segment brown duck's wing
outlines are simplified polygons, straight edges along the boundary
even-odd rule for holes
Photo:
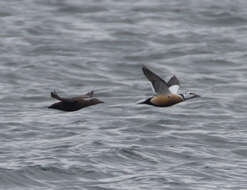
[[[60,97],[56,92],[55,89],[54,91],[50,93],[51,97],[55,99],[63,101],[64,98]]]
[[[180,87],[180,83],[176,76],[174,74],[168,82],[169,89],[173,94],[177,94],[178,91]]]
[[[158,94],[169,94],[172,92],[170,92],[168,84],[162,79],[157,75],[150,70],[145,66],[143,66],[143,72],[144,74],[151,83],[152,83],[153,91]]]
[[[72,97],[77,99],[80,98],[81,99],[86,98],[90,98],[94,96],[94,91],[91,91],[89,92],[84,95],[74,97]]]
[[[85,94],[86,95],[77,96],[70,98],[65,98],[61,97],[57,94],[55,90],[52,92],[51,93],[51,97],[52,97],[58,100],[65,102],[70,102],[68,103],[75,101],[83,101],[84,98],[89,98],[93,97],[94,93],[94,91],[91,91]]]
[[[65,98],[61,97],[57,94],[55,90],[52,92],[51,93],[51,97],[61,101],[65,103],[77,103],[75,102],[78,101],[73,98]]]
[[[94,95],[94,91],[91,91],[86,94],[84,95],[88,97],[93,97]]]

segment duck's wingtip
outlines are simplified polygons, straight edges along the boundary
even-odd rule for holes
[[[55,98],[57,95],[56,90],[55,92],[55,88],[50,94],[52,98]]]
[[[94,95],[94,91],[93,90],[89,92],[86,94],[86,95],[90,97],[93,97]]]

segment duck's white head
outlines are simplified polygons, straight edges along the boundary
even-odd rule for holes
[[[179,94],[183,99],[184,101],[187,100],[195,98],[200,97],[200,95],[190,92],[187,92],[183,94]]]

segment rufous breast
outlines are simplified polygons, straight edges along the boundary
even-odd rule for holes
[[[163,94],[165,95],[161,95],[155,96],[149,101],[156,106],[164,107],[173,105],[181,102],[184,101],[183,98],[176,94],[168,94],[170,95]]]

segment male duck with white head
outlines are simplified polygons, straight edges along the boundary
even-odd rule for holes
[[[200,97],[200,96],[194,93],[177,94],[180,86],[180,82],[174,74],[168,82],[166,82],[157,75],[150,70],[145,66],[143,66],[143,73],[152,84],[153,90],[155,94],[155,95],[149,98],[144,101],[139,102],[139,104],[146,104],[159,107],[167,107],[187,100],[195,98]]]

